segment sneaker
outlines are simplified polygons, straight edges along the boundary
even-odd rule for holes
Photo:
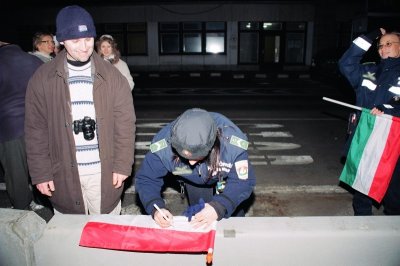
[[[36,211],[40,210],[44,208],[44,206],[36,203],[37,202],[32,201],[29,206],[29,207],[32,211]]]

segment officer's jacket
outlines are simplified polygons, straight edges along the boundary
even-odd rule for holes
[[[159,207],[164,208],[165,204],[159,193],[164,183],[163,178],[169,173],[192,183],[202,185],[215,185],[218,181],[222,180],[226,181],[223,192],[214,195],[213,200],[217,202],[226,209],[225,218],[229,217],[240,203],[251,195],[255,182],[254,170],[248,160],[248,155],[247,151],[248,145],[247,138],[236,125],[227,118],[220,114],[216,113],[210,113],[215,121],[219,131],[222,133],[219,138],[220,142],[220,159],[219,168],[209,179],[209,171],[205,160],[198,163],[192,167],[186,160],[181,158],[177,159],[170,142],[171,134],[171,130],[176,120],[165,126],[154,138],[150,147],[151,151],[147,153],[141,167],[136,175],[136,190],[140,198],[147,213],[151,214],[154,208],[152,204],[156,203]]]
[[[341,72],[348,80],[350,82],[356,93],[356,105],[366,108],[371,109],[374,107],[379,107],[387,114],[398,116],[400,116],[400,58],[393,58],[381,59],[380,64],[370,63],[361,64],[362,57],[370,47],[373,42],[363,35],[354,40],[350,48],[347,50],[339,61],[339,67]]]

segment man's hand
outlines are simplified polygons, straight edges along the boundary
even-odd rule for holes
[[[165,215],[167,219],[165,219],[160,211],[155,211],[154,215],[154,219],[155,221],[160,227],[165,228],[171,226],[172,226],[173,216],[168,210],[163,208],[164,209],[161,209],[164,214]]]
[[[370,111],[371,114],[376,115],[380,115],[384,113],[384,112],[375,107]]]
[[[206,203],[204,208],[193,217],[190,223],[194,228],[198,228],[202,227],[206,228],[210,226],[212,223],[218,219],[218,215],[214,208],[210,205]]]
[[[124,181],[128,176],[116,173],[113,173],[113,184],[115,188],[120,188],[122,185]]]
[[[56,191],[55,190],[54,182],[52,181],[47,181],[49,182],[44,182],[36,185],[37,189],[43,194],[48,196],[52,196],[52,191]]]

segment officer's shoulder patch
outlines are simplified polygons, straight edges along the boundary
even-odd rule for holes
[[[230,139],[230,144],[231,144],[238,147],[243,149],[246,150],[248,149],[249,143],[249,142],[236,136],[232,135]]]
[[[160,140],[156,142],[151,144],[150,147],[151,152],[154,153],[159,151],[167,147],[167,144],[166,139],[161,139],[163,140]]]

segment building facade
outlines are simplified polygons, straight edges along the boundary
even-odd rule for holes
[[[164,3],[159,1],[130,4],[126,1],[117,4],[92,1],[92,4],[82,5],[93,15],[98,35],[110,34],[117,40],[122,55],[133,71],[176,71],[227,70],[244,69],[269,72],[296,69],[307,69],[313,64],[313,60],[317,53],[348,46],[352,38],[367,29],[368,10],[364,1],[344,1],[327,0],[323,1],[251,1],[243,3],[232,1],[172,1]],[[17,41],[26,51],[31,49],[31,37],[35,31],[44,30],[55,32],[55,17],[61,7],[53,4],[46,7],[25,6],[19,9],[25,19],[21,20],[21,16],[16,17],[9,13],[0,20],[7,23],[0,27],[3,36],[18,36]]]

